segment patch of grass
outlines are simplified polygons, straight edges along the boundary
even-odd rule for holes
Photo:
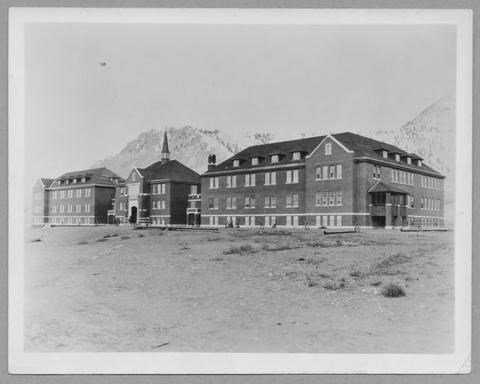
[[[351,272],[350,273],[349,275],[353,277],[359,277],[363,276],[363,273],[359,271],[356,270]]]
[[[382,295],[386,297],[392,297],[392,298],[405,296],[406,294],[404,289],[400,286],[396,284],[392,283],[389,283],[383,287],[381,291]]]
[[[208,237],[206,240],[209,242],[218,241],[222,239],[219,237]]]
[[[86,241],[80,241],[80,242],[76,244],[80,245],[84,245],[89,243]]]
[[[296,245],[292,245],[291,243],[283,243],[285,244],[270,245],[266,244],[261,248],[264,250],[270,252],[280,251],[287,250],[296,249],[300,247]]]
[[[338,246],[336,242],[330,241],[321,240],[319,241],[313,241],[307,242],[307,245],[311,247],[318,247],[325,248]]]
[[[127,240],[131,238],[128,236],[121,236],[120,239],[123,240]]]
[[[317,265],[321,264],[325,261],[328,260],[324,257],[320,258],[320,259],[312,257],[308,258],[307,258],[305,262],[308,264]]]
[[[385,258],[381,261],[373,265],[370,271],[371,274],[384,275],[391,275],[389,276],[400,274],[404,272],[394,267],[407,263],[411,261],[411,257],[408,256],[402,253],[396,253]]]
[[[117,237],[118,235],[118,233],[113,233],[115,234],[108,234],[103,237],[106,238]]]
[[[343,278],[338,281],[329,281],[323,285],[323,288],[329,290],[336,290],[345,288],[345,281]]]
[[[100,238],[95,241],[97,242],[103,242],[108,241],[108,238]]]
[[[234,247],[236,246],[232,246],[228,249],[223,251],[223,254],[227,255],[232,254],[243,254],[250,253],[248,254],[254,253],[257,251],[250,245],[241,245],[241,246]]]

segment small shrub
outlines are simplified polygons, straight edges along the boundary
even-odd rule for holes
[[[323,287],[324,289],[331,290],[336,290],[340,289],[345,288],[345,281],[343,278],[338,282],[334,281],[330,281],[324,284]]]
[[[383,287],[381,291],[382,295],[386,297],[393,297],[391,298],[405,296],[406,294],[404,289],[398,285],[393,283],[390,283]]]
[[[318,247],[325,248],[332,247],[336,246],[336,243],[331,241],[326,241],[320,240],[322,241],[312,241],[307,243],[308,246],[313,247]]]
[[[121,236],[122,237],[119,239],[123,240],[127,240],[131,238],[128,236]]]
[[[103,237],[106,238],[117,237],[118,235],[118,233],[113,233],[115,234],[108,234]]]
[[[145,235],[143,234],[138,234],[138,237],[141,238],[145,237]]]
[[[208,242],[218,241],[221,239],[218,237],[210,237],[206,239]]]
[[[364,274],[362,272],[358,271],[352,271],[351,273],[350,271],[350,276],[355,277],[360,277]]]
[[[223,251],[223,254],[227,255],[230,254],[237,254],[254,253],[256,252],[252,246],[250,245],[242,245],[237,247],[233,246],[228,249]]]
[[[109,240],[106,238],[100,238],[95,241],[97,242],[104,242]]]
[[[314,280],[309,277],[306,278],[306,283],[307,287],[314,287],[319,285],[317,281]]]
[[[374,281],[369,285],[374,286],[379,286],[383,283],[380,281]]]
[[[35,239],[30,240],[30,242],[39,242],[43,241],[39,238],[35,238]]]

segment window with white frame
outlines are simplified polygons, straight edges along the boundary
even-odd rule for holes
[[[255,174],[245,174],[245,186],[254,186],[256,185],[255,180]]]
[[[244,207],[247,209],[250,209],[255,208],[255,196],[245,196],[245,203]]]
[[[325,155],[331,155],[332,153],[332,147],[331,143],[326,143],[325,146]]]
[[[279,155],[272,155],[271,158],[271,163],[278,163],[279,161]]]
[[[387,160],[388,156],[388,151],[384,150],[383,149],[382,154],[383,158],[386,158]]]
[[[76,197],[79,198],[82,196],[82,189],[77,189],[76,192]]]
[[[219,187],[219,177],[210,177],[209,182],[209,188],[212,189],[218,189]]]
[[[57,191],[54,191],[53,194],[53,199],[57,199]]]
[[[85,212],[90,212],[90,204],[88,203],[86,204],[85,205]]]
[[[400,154],[396,153],[395,156],[395,161],[398,161],[396,162],[400,161]]]
[[[122,211],[124,210],[124,206],[123,202],[120,202],[119,205],[119,210]]]
[[[381,167],[378,165],[373,165],[373,179],[377,179],[377,180],[381,179]]]
[[[233,161],[233,167],[239,167],[240,163],[241,162],[237,159],[236,159],[234,160]]]
[[[407,164],[410,165],[411,165],[411,158],[410,157],[406,157]]]
[[[196,195],[198,192],[198,186],[196,185],[191,185],[190,188],[190,194],[192,194]]]
[[[269,195],[265,195],[265,202],[264,207],[267,208],[276,208],[276,195],[275,195],[267,194]]]
[[[265,175],[265,185],[275,185],[276,183],[276,172],[266,172]]]
[[[300,182],[299,181],[299,170],[287,170],[286,173],[286,184],[291,184]]]
[[[81,204],[77,204],[76,207],[76,212],[79,213],[81,212]]]
[[[72,213],[73,211],[73,205],[71,204],[69,204],[67,208],[68,208],[68,213]]]
[[[60,213],[64,213],[64,205],[60,205],[59,209]]]
[[[87,188],[86,190],[85,188],[85,197],[90,197],[91,195],[91,188]]]
[[[73,190],[69,189],[67,192],[67,196],[68,198],[72,198],[73,196]]]
[[[258,165],[259,163],[259,158],[257,157],[253,157],[251,160],[251,164],[254,165]]]
[[[339,179],[343,178],[343,168],[342,164],[332,164],[328,165],[316,166],[315,175],[316,180],[320,180]]]
[[[82,183],[85,183],[86,179],[85,177],[82,177],[81,180]]]
[[[298,207],[299,203],[299,195],[297,194],[287,194],[286,199],[286,207],[289,208],[294,208]]]
[[[57,206],[53,205],[55,206],[52,206],[52,213],[56,213],[57,211]]]
[[[301,158],[301,153],[299,152],[293,152],[292,156],[292,160],[300,160]]]

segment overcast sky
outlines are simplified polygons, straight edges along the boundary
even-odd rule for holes
[[[270,131],[279,140],[299,137],[301,133],[316,134],[344,131],[364,132],[374,129],[398,128],[435,101],[455,89],[455,28],[448,26],[271,26],[96,24],[29,24],[25,36],[26,103],[25,108],[26,182],[29,189],[37,177],[55,177],[66,171],[88,168],[95,161],[116,153],[139,134],[152,128],[189,125],[205,129],[218,129],[234,135]]]

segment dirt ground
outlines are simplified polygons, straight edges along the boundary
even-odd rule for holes
[[[379,230],[346,235],[323,235],[321,230],[222,229],[217,232],[196,231],[180,232],[154,229],[134,230],[128,227],[85,227],[28,229],[25,257],[25,351],[64,351],[81,352],[134,351],[258,352],[416,353],[448,353],[453,351],[454,328],[453,233],[430,232],[421,234]],[[385,297],[381,292],[391,282],[404,289],[404,297]]]

